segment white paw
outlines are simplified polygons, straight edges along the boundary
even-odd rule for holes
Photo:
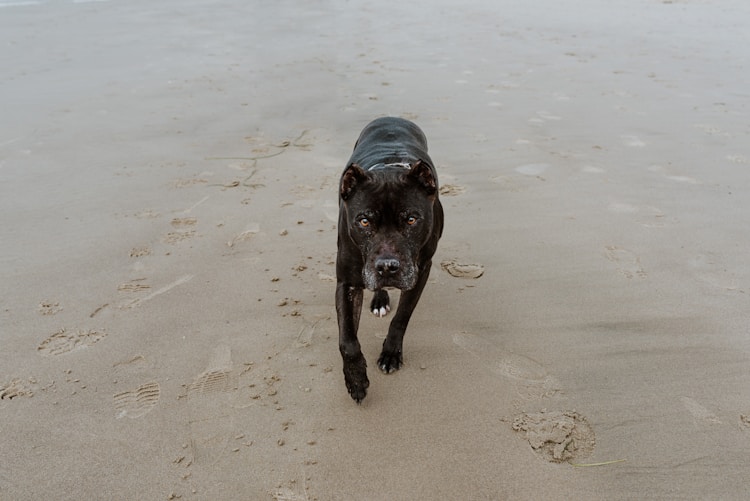
[[[386,316],[390,310],[390,309],[389,305],[384,307],[379,308],[373,308],[372,313],[376,316],[380,318],[382,318]]]

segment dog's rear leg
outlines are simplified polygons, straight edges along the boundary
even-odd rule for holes
[[[414,288],[407,291],[402,291],[397,309],[393,319],[390,324],[388,334],[383,344],[383,348],[380,356],[378,360],[378,367],[384,372],[388,374],[399,369],[403,363],[402,352],[403,338],[411,316],[420,298],[429,276],[431,265],[431,261],[429,260],[420,268],[418,280]]]
[[[366,372],[366,361],[362,353],[357,337],[358,326],[360,318],[363,299],[363,289],[338,281],[336,291],[336,306],[339,329],[339,347],[343,362],[343,369],[346,386],[352,398],[359,404],[365,397],[369,382]]]

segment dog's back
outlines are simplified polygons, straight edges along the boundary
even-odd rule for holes
[[[383,117],[370,122],[362,131],[355,145],[349,164],[355,163],[366,169],[378,164],[390,164],[399,163],[412,164],[418,160],[428,163],[434,170],[434,166],[427,152],[427,140],[421,129],[411,121],[395,117]]]

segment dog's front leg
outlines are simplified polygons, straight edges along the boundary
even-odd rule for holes
[[[336,306],[339,331],[339,347],[343,361],[343,370],[347,388],[352,398],[359,404],[365,397],[369,382],[366,372],[366,362],[361,350],[357,335],[363,300],[363,289],[338,281],[336,291]]]
[[[402,353],[403,338],[410,319],[415,308],[420,298],[429,276],[431,265],[431,261],[429,260],[420,268],[418,280],[414,288],[406,291],[402,291],[397,310],[389,326],[389,330],[386,338],[383,344],[382,352],[378,360],[378,367],[387,374],[400,369],[403,362]]]

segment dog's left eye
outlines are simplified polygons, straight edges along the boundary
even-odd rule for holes
[[[370,221],[366,218],[361,218],[359,221],[360,226],[364,228],[369,227],[370,225]]]
[[[409,216],[406,221],[408,225],[413,225],[417,222],[417,218],[413,216]]]

